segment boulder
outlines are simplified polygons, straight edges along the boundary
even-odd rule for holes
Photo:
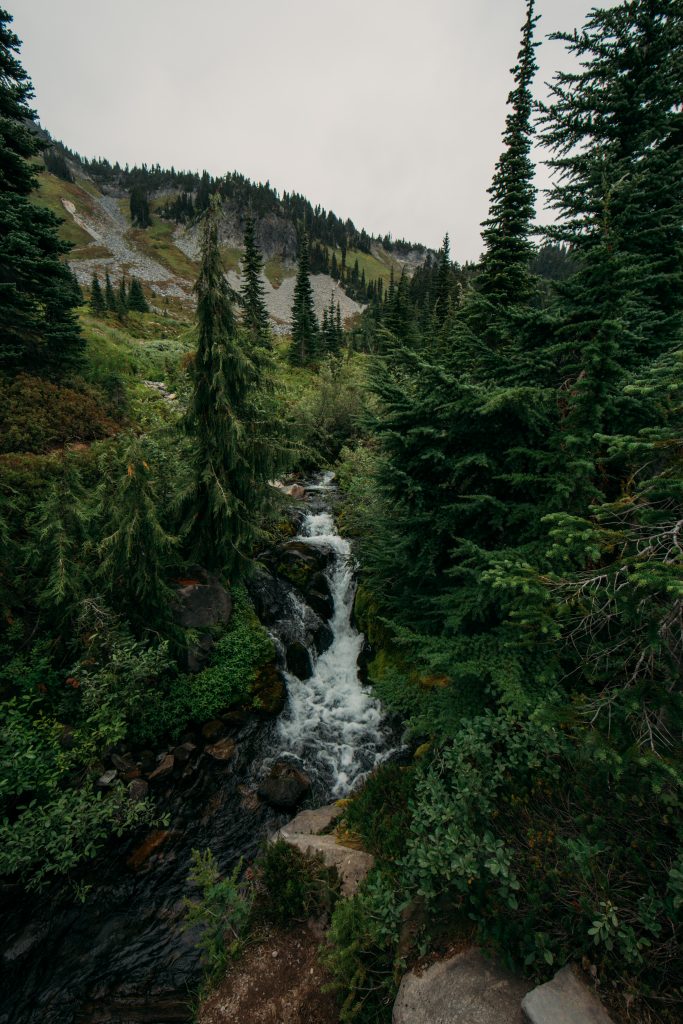
[[[286,663],[288,671],[301,680],[309,679],[313,673],[313,666],[311,657],[307,648],[300,641],[296,641],[288,646],[286,653]]]
[[[225,762],[230,760],[235,756],[237,748],[234,740],[230,738],[225,738],[205,748],[205,753],[214,760],[221,762]]]
[[[202,737],[209,743],[213,743],[225,736],[227,728],[224,722],[218,718],[207,722],[202,727]]]
[[[149,776],[150,783],[162,781],[170,775],[173,770],[175,762],[174,755],[169,753],[164,756],[158,766]]]
[[[111,787],[117,779],[117,773],[116,769],[111,769],[104,772],[98,779],[96,785],[98,789],[106,789]]]
[[[306,598],[307,602],[313,609],[324,621],[328,621],[332,618],[334,611],[334,602],[331,594],[329,581],[326,575],[321,572],[317,572],[311,579],[308,587],[306,591]]]
[[[337,804],[333,804],[314,809],[310,809],[299,812],[281,831],[291,834],[312,835],[318,835],[323,832],[341,815],[343,808]]]
[[[131,801],[138,802],[146,798],[148,794],[149,790],[148,782],[143,779],[134,779],[128,786],[128,796]]]
[[[374,857],[365,851],[344,846],[339,843],[334,835],[318,835],[295,833],[285,827],[276,834],[275,839],[281,839],[305,853],[321,855],[325,864],[336,868],[340,877],[342,895],[347,898],[353,896],[362,882],[374,865]]]
[[[521,1001],[528,988],[527,984],[484,958],[478,949],[473,948],[448,959],[436,963],[419,975],[411,971],[403,977],[393,1009],[392,1024],[522,1024]]]
[[[201,671],[207,665],[214,643],[214,638],[211,631],[213,627],[226,625],[229,621],[232,611],[232,598],[216,577],[199,568],[191,578],[179,580],[176,590],[174,612],[176,621],[182,628],[202,631],[198,642],[187,651],[187,670],[194,673]]]
[[[174,749],[173,754],[176,762],[184,764],[188,762],[191,758],[196,749],[196,745],[192,742],[187,741],[181,744]]]
[[[258,715],[267,717],[279,715],[285,705],[287,694],[285,683],[281,673],[274,662],[270,662],[259,669],[255,680],[252,686],[252,699],[254,706],[254,710]]]
[[[274,765],[266,779],[261,782],[258,788],[258,795],[274,806],[280,808],[289,809],[296,806],[310,790],[312,783],[310,777],[303,771],[285,762],[279,762]]]
[[[176,592],[177,605],[176,616],[178,624],[184,628],[203,629],[218,625],[228,624],[232,610],[232,601],[230,595],[215,577],[201,570],[196,573],[196,578],[180,580]]]
[[[537,987],[527,994],[522,1002],[523,1020],[529,1024],[612,1024],[611,1020],[598,999],[573,971],[571,966],[567,965],[555,975],[551,981]]]

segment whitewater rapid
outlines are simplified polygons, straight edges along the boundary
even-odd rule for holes
[[[303,519],[296,540],[305,544],[322,548],[332,555],[327,573],[334,609],[329,625],[333,635],[332,644],[319,656],[312,650],[313,674],[304,681],[287,672],[288,703],[278,722],[277,735],[282,754],[299,762],[333,798],[343,797],[369,772],[390,755],[392,737],[379,703],[359,677],[358,661],[365,637],[353,625],[353,607],[356,585],[350,542],[340,536],[331,513],[310,511]],[[326,476],[316,490],[326,490],[331,478]],[[292,595],[295,603],[300,599]]]

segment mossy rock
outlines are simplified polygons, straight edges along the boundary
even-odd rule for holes
[[[253,709],[257,714],[270,717],[280,714],[284,707],[287,694],[284,680],[275,662],[271,661],[260,668],[257,673],[252,689]]]

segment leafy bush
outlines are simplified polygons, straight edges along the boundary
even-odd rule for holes
[[[314,915],[326,915],[330,913],[339,895],[340,882],[336,869],[325,865],[321,855],[307,855],[282,840],[265,845],[257,867],[257,914],[262,919],[284,927],[297,922],[303,922]]]
[[[351,799],[345,808],[342,821],[347,831],[361,839],[363,848],[385,861],[395,862],[405,853],[405,841],[411,818],[409,803],[413,795],[415,786],[415,773],[413,769],[394,764],[382,765],[366,779],[362,787]]]
[[[603,744],[574,740],[569,731],[541,721],[516,720],[512,714],[501,712],[466,721],[458,739],[443,746],[429,765],[419,771],[402,878],[407,888],[433,904],[446,894],[453,909],[464,909],[477,921],[482,939],[495,945],[510,962],[540,977],[568,961],[588,957],[600,974],[637,979],[641,991],[675,993],[681,965],[676,923],[683,897],[681,870],[681,784],[669,766],[654,759],[618,755]]]
[[[116,424],[106,412],[106,403],[101,392],[84,383],[77,388],[58,385],[44,379],[23,374],[11,380],[0,380],[0,452],[43,452],[66,443],[88,441],[109,435],[116,430]]]

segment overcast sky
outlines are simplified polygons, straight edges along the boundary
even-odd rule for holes
[[[524,15],[524,0],[192,0],[0,0],[15,17],[14,29],[23,41],[21,61],[33,79],[40,122],[56,137],[84,155],[222,173],[234,169],[283,190],[295,190],[375,234],[387,232],[436,247],[447,229],[456,260],[475,259],[480,251],[479,224],[486,214],[488,185],[500,150],[506,103]],[[538,0],[539,36],[581,25],[591,0]],[[567,58],[560,43],[542,42],[536,95]],[[539,185],[547,180],[541,168]]]

